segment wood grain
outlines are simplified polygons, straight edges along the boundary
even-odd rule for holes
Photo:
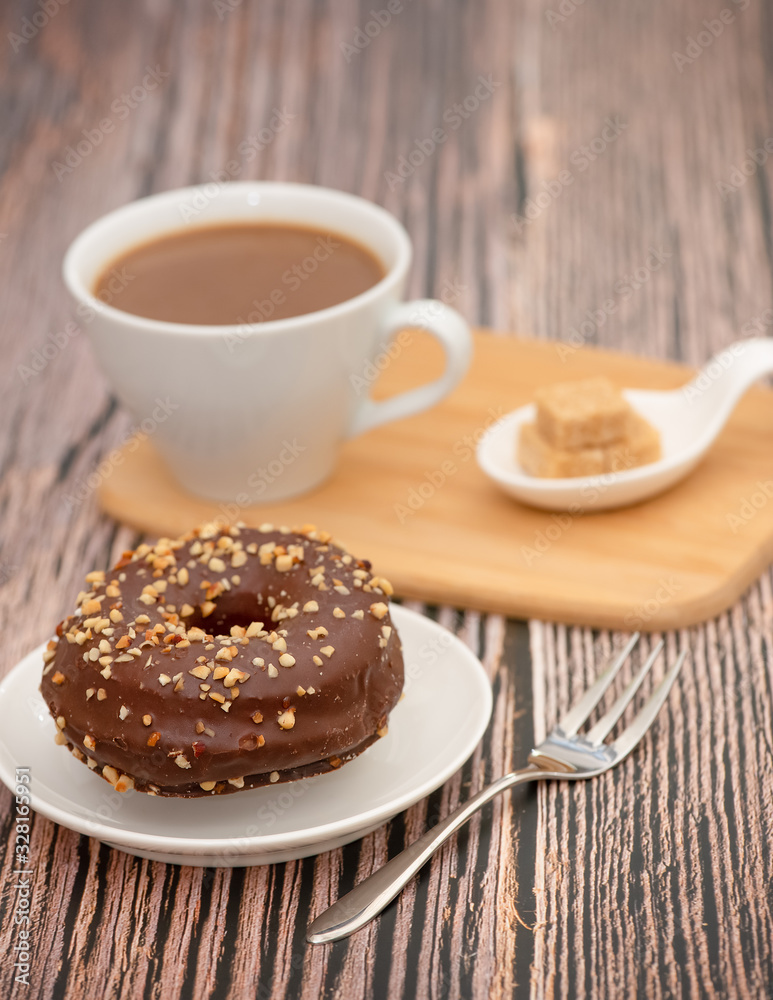
[[[447,295],[474,324],[564,340],[611,297],[619,307],[584,329],[589,343],[696,366],[751,328],[769,333],[773,288],[770,163],[752,164],[748,178],[724,196],[716,187],[771,135],[773,24],[764,4],[600,0],[572,6],[560,21],[553,0],[411,2],[355,54],[341,52],[383,4],[338,0],[214,4],[200,0],[144,0],[130,6],[87,0],[63,5],[40,27],[24,27],[40,8],[34,0],[9,0],[0,11],[0,112],[4,128],[0,152],[0,342],[4,383],[0,399],[0,672],[45,638],[69,605],[85,570],[105,564],[138,537],[99,513],[93,491],[74,507],[63,502],[128,435],[132,421],[114,403],[80,332],[59,341],[71,314],[58,275],[63,250],[84,224],[133,197],[210,178],[281,108],[296,116],[239,170],[242,177],[310,181],[353,191],[382,203],[405,223],[416,245],[409,295]],[[240,871],[164,867],[127,856],[37,818],[33,823],[33,970],[29,989],[12,983],[11,797],[0,793],[0,997],[352,998],[767,997],[773,992],[771,862],[773,783],[773,583],[768,569],[732,609],[703,626],[667,636],[670,650],[689,641],[693,656],[653,733],[625,765],[594,785],[572,788],[558,784],[501,798],[438,856],[380,921],[338,946],[311,949],[303,939],[307,919],[491,777],[516,763],[596,671],[615,638],[609,633],[424,606],[483,656],[494,683],[495,716],[479,751],[447,786],[361,842],[304,862]],[[673,59],[725,5],[734,17],[681,73]],[[447,139],[401,182],[388,179],[415,144],[445,124]],[[489,99],[453,130],[442,115],[474,92],[480,74],[498,83]],[[114,127],[58,180],[53,166],[108,117]],[[582,152],[616,115],[626,127],[591,160]],[[671,253],[663,267],[632,285],[652,246]],[[170,75],[135,101],[149,66]],[[562,170],[572,179],[553,197]]]
[[[773,558],[773,507],[760,483],[770,470],[773,450],[773,392],[758,389],[749,393],[698,470],[664,495],[623,510],[595,511],[592,493],[581,514],[558,516],[513,502],[490,483],[476,463],[475,444],[486,429],[511,410],[532,400],[535,388],[558,380],[604,374],[619,385],[673,390],[691,377],[683,367],[587,348],[575,350],[568,365],[553,345],[478,331],[471,371],[453,394],[431,411],[384,427],[344,445],[339,466],[328,482],[309,495],[273,504],[221,504],[196,498],[179,487],[155,450],[152,438],[131,441],[109,464],[99,492],[103,508],[117,520],[156,536],[175,537],[208,520],[324,525],[353,552],[366,552],[401,596],[501,613],[607,628],[655,630],[688,626],[727,610]],[[431,379],[436,367],[436,346],[415,339],[387,369],[377,388],[388,396]]]

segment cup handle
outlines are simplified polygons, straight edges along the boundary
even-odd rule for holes
[[[472,357],[472,339],[469,325],[457,311],[437,300],[425,299],[399,304],[389,315],[386,326],[387,335],[409,327],[422,329],[433,335],[443,347],[446,358],[446,369],[439,378],[422,386],[398,394],[384,401],[363,400],[353,416],[348,433],[350,438],[388,422],[406,417],[432,407],[450,393],[465,375]]]

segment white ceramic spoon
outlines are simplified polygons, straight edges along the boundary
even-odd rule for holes
[[[668,391],[625,389],[624,394],[634,409],[652,423],[660,431],[663,457],[656,462],[628,470],[594,476],[553,479],[533,477],[524,472],[517,462],[516,445],[521,425],[534,419],[534,405],[525,406],[506,415],[488,430],[477,446],[477,461],[484,472],[508,494],[529,505],[554,511],[589,512],[633,504],[662,492],[687,475],[702,459],[722,429],[739,399],[753,382],[773,371],[773,339],[757,338],[735,343],[711,359],[693,380],[679,389]]]

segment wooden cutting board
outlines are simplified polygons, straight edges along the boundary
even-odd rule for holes
[[[312,522],[327,529],[355,553],[371,559],[379,573],[391,579],[399,596],[490,611],[603,627],[654,630],[683,627],[717,614],[732,604],[773,559],[773,392],[762,387],[749,390],[705,462],[686,480],[662,496],[627,509],[570,517],[527,508],[501,493],[480,471],[473,456],[476,437],[497,417],[530,400],[536,385],[602,373],[624,387],[673,388],[687,381],[692,372],[683,366],[587,348],[567,351],[565,346],[479,331],[471,371],[452,396],[431,411],[379,429],[344,445],[336,474],[317,491],[292,501],[244,508],[237,515],[250,525],[268,521],[290,525]],[[101,488],[101,503],[109,514],[148,533],[176,535],[221,513],[219,505],[187,495],[175,483],[148,441],[125,455]],[[376,395],[387,395],[433,377],[442,366],[436,344],[417,332],[401,355],[380,378]]]

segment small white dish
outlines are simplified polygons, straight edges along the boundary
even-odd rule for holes
[[[456,772],[477,746],[488,724],[492,705],[491,687],[481,663],[461,641],[437,623],[399,605],[390,609],[403,643],[406,679],[404,697],[391,714],[388,735],[340,770],[299,781],[215,797],[186,800],[148,796],[139,792],[118,793],[54,742],[55,725],[38,691],[42,667],[42,646],[28,655],[0,682],[0,780],[13,789],[16,767],[30,767],[31,808],[52,820],[129,853],[156,861],[197,866],[237,867],[280,862],[321,853],[360,838],[435,790]]]
[[[626,389],[624,395],[634,409],[659,430],[663,455],[659,461],[627,470],[594,476],[550,479],[531,476],[522,469],[517,460],[517,442],[521,426],[535,418],[535,405],[524,406],[506,415],[486,432],[477,446],[477,461],[484,473],[509,495],[533,507],[576,514],[615,508],[637,503],[663,492],[687,475],[703,458],[721,431],[739,399],[753,382],[773,371],[773,339],[755,338],[735,343],[709,361],[693,380],[676,390],[662,391]]]

